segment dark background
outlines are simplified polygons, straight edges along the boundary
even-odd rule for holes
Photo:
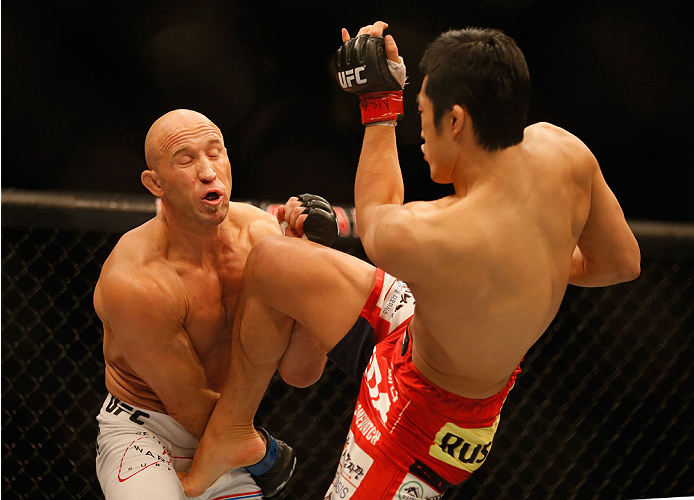
[[[361,25],[380,19],[387,21],[409,68],[410,84],[406,89],[406,119],[398,125],[400,156],[408,200],[427,199],[449,193],[450,187],[433,185],[420,152],[419,124],[415,101],[422,77],[417,67],[426,44],[444,29],[471,26],[499,27],[515,38],[526,55],[534,86],[529,122],[549,121],[576,134],[593,150],[628,219],[694,221],[692,131],[692,34],[682,2],[652,2],[650,6],[629,2],[503,0],[456,2],[423,1],[323,2],[315,0],[271,1],[169,0],[132,2],[126,1],[6,2],[2,3],[2,186],[27,189],[145,193],[138,174],[145,167],[142,146],[147,129],[157,117],[174,108],[192,108],[205,114],[222,128],[232,162],[235,200],[282,200],[306,190],[322,194],[335,203],[351,205],[353,181],[362,135],[356,98],[342,93],[330,72],[330,58],[340,43],[340,27],[347,27],[353,35]]]
[[[349,205],[362,133],[355,97],[342,93],[330,75],[330,58],[340,42],[340,26],[354,33],[363,24],[380,18],[388,22],[408,65],[411,84],[406,89],[406,119],[397,127],[408,200],[446,195],[450,189],[432,184],[419,149],[419,126],[414,99],[422,79],[416,68],[426,43],[444,29],[471,26],[499,27],[515,38],[526,54],[535,88],[530,121],[548,120],[577,134],[594,151],[628,218],[694,222],[692,130],[692,18],[672,2],[635,3],[525,0],[459,1],[412,0],[332,3],[313,0],[283,2],[181,1],[79,2],[2,1],[2,187],[145,194],[138,175],[145,166],[142,147],[146,130],[159,115],[182,106],[204,112],[223,129],[232,162],[236,200],[280,200],[308,190]],[[694,471],[691,375],[694,344],[691,239],[640,236],[643,275],[634,283],[594,289],[571,287],[554,324],[527,356],[487,464],[446,498],[608,500],[693,495]],[[91,305],[93,288],[102,264],[122,233],[106,224],[95,232],[83,227],[31,229],[4,213],[2,237],[2,498],[100,498],[100,489],[94,477],[95,416],[104,393],[100,325]],[[274,384],[258,415],[277,436],[301,445],[298,475],[283,498],[319,498],[331,481],[354,401],[333,367],[327,376],[308,390],[290,390]]]

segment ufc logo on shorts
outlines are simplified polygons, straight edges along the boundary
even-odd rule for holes
[[[111,395],[111,400],[106,406],[105,410],[109,413],[113,413],[114,415],[118,415],[123,412],[129,414],[129,420],[140,425],[146,424],[142,418],[146,419],[150,417],[149,414],[140,410],[136,410],[131,406],[119,400]]]
[[[344,89],[353,86],[352,81],[358,84],[363,84],[367,82],[367,79],[360,76],[360,73],[365,70],[365,66],[362,66],[344,71],[338,72],[338,79],[342,88]]]

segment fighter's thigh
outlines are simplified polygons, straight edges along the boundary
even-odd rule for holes
[[[186,498],[173,466],[170,454],[157,438],[150,436],[129,436],[124,435],[105,439],[99,438],[99,450],[96,462],[97,476],[107,500],[171,499],[182,500]]]
[[[375,281],[375,267],[351,255],[301,239],[282,237],[266,237],[256,244],[249,255],[244,276],[244,287],[249,294],[259,297],[269,306],[295,319],[318,338],[321,346],[328,352],[347,333],[356,320],[371,292]]]

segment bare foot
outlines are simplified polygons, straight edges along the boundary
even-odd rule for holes
[[[253,427],[234,430],[219,436],[209,425],[195,453],[193,463],[188,473],[178,473],[186,495],[190,497],[199,496],[223,474],[228,470],[255,464],[264,458],[266,451],[266,444],[262,437]]]

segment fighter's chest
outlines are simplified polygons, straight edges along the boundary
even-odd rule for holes
[[[187,309],[183,325],[198,353],[204,352],[219,344],[230,340],[234,314],[241,287],[241,281],[246,255],[225,261],[219,266],[202,268],[188,271],[180,276],[186,292]]]

